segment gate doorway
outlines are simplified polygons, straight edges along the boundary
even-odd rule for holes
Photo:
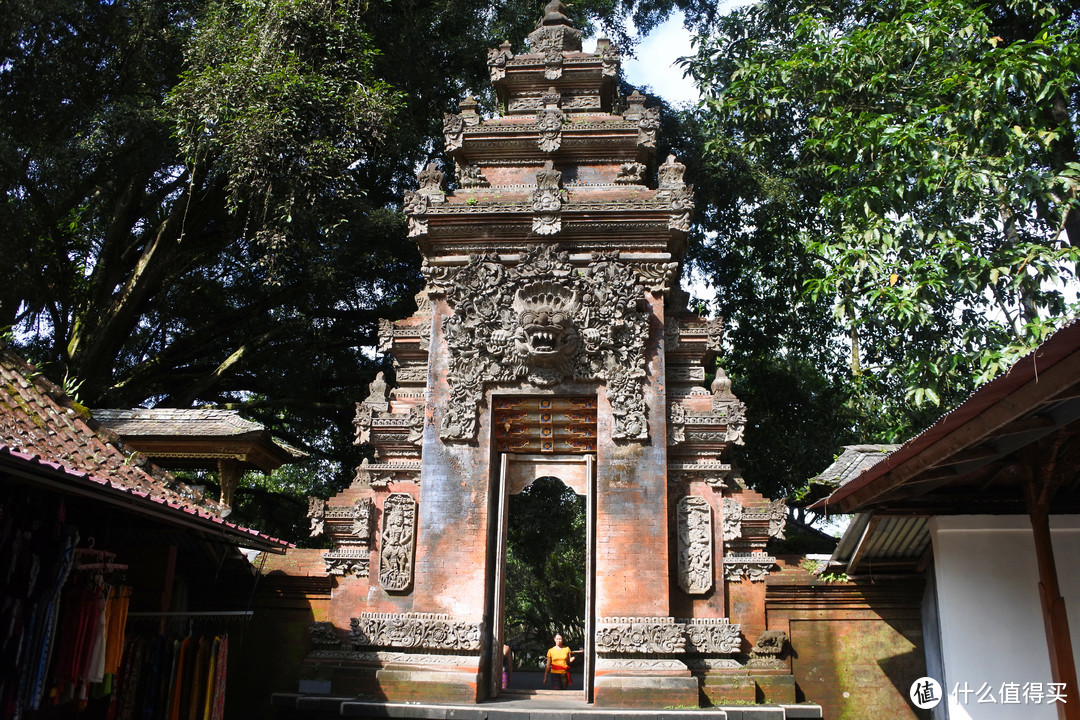
[[[514,398],[494,403],[498,456],[494,514],[491,632],[490,697],[533,697],[556,694],[591,702],[594,658],[593,638],[595,567],[595,398]],[[568,690],[543,689],[543,661],[556,633],[563,635],[565,645],[574,651]],[[502,688],[504,643],[514,651],[516,668],[508,687]]]

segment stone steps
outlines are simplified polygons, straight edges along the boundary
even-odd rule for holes
[[[456,705],[428,703],[399,703],[330,696],[304,695],[292,693],[274,693],[272,701],[273,705],[286,711],[281,717],[354,717],[415,719],[420,720],[821,720],[822,707],[812,704],[740,706],[718,707],[695,709],[648,709],[593,707],[580,699],[566,697],[574,691],[532,690],[528,697],[520,695],[472,705]]]

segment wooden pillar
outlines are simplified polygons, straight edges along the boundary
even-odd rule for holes
[[[1056,703],[1060,720],[1080,720],[1080,696],[1077,692],[1077,676],[1065,603],[1060,591],[1053,551],[1047,510],[1045,506],[1032,509],[1029,514],[1032,523],[1039,578],[1039,588],[1053,683],[1066,683],[1066,704]]]
[[[233,496],[241,474],[240,463],[234,459],[218,459],[219,480],[221,485],[221,493],[220,500],[221,504],[228,508],[231,508]]]

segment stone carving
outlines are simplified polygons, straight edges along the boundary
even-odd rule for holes
[[[744,435],[746,418],[745,413],[746,408],[745,404],[740,401],[735,401],[729,405],[728,412],[726,440],[730,443],[740,445],[744,445]]]
[[[743,505],[733,498],[723,497],[722,514],[722,537],[724,542],[729,542],[740,538],[742,534],[742,524]]]
[[[395,335],[393,321],[381,317],[378,321],[378,333],[377,348],[378,352],[385,354],[391,352],[393,348],[393,340]]]
[[[731,623],[727,618],[716,618],[714,619],[693,619],[679,620],[687,624],[687,643],[689,652],[704,654],[732,654],[740,651],[742,642],[740,625]]]
[[[427,214],[430,209],[430,197],[415,191],[407,191],[404,195],[403,210],[407,216],[408,226],[408,236],[413,237],[428,233],[428,228]]]
[[[493,83],[506,77],[506,71],[507,61],[513,57],[510,44],[508,41],[501,44],[499,48],[492,48],[488,50],[487,60],[487,64],[489,68],[490,79]]]
[[[595,645],[597,653],[662,654],[685,653],[687,641],[684,624],[677,623],[671,617],[627,617],[625,618],[602,618],[598,624],[595,636]]]
[[[638,145],[647,148],[656,148],[657,135],[660,124],[659,119],[659,109],[655,108],[642,108],[640,112],[640,118],[638,121]]]
[[[658,169],[658,190],[671,190],[683,187],[685,182],[683,180],[686,168],[685,165],[677,161],[676,156],[672,154],[668,156],[666,160]]]
[[[384,500],[380,553],[380,582],[385,590],[399,592],[408,590],[412,586],[416,523],[416,502],[411,495],[404,493],[392,493]]]
[[[340,646],[341,640],[332,622],[314,622],[309,627],[309,637],[313,645],[325,648]]]
[[[668,420],[668,442],[669,446],[676,445],[685,441],[685,432],[686,410],[680,403],[672,403],[669,405]]]
[[[623,114],[624,120],[637,124],[641,119],[644,108],[645,96],[641,94],[638,90],[634,90],[627,98],[627,106]]]
[[[449,153],[461,148],[463,145],[463,140],[465,125],[465,120],[461,115],[452,113],[445,113],[443,125],[445,145],[445,149]]]
[[[561,50],[553,44],[549,44],[544,49],[545,79],[553,80],[562,77],[563,69],[563,62],[564,58]]]
[[[693,191],[692,186],[686,186],[670,191],[670,210],[668,228],[682,232],[689,232],[691,227],[691,219],[694,208]]]
[[[323,554],[326,572],[336,576],[344,576],[351,575],[357,577],[369,577],[369,549],[365,547],[353,546],[348,546],[329,551]]]
[[[544,99],[545,107],[537,111],[536,123],[539,132],[538,147],[543,152],[553,152],[561,148],[562,136],[562,129],[565,117],[564,113],[558,106],[559,93],[554,93],[555,102],[551,101],[552,96],[545,94]]]
[[[529,48],[535,52],[545,53],[552,48],[574,52],[582,50],[581,37],[581,32],[572,26],[571,22],[565,13],[566,9],[560,0],[552,0],[545,6],[545,14],[537,24],[537,28],[528,37]]]
[[[720,353],[723,348],[722,344],[723,338],[723,318],[716,318],[709,321],[707,325],[707,338],[706,345],[707,349]]]
[[[349,533],[358,540],[365,543],[369,543],[371,539],[371,533],[372,521],[374,517],[374,501],[370,498],[356,499],[353,504],[352,513],[352,526]]]
[[[407,441],[417,446],[422,446],[426,415],[424,405],[414,405],[410,410],[408,418],[409,432],[407,437]]]
[[[458,181],[462,188],[485,188],[490,187],[490,184],[483,174],[478,166],[463,164],[458,164]]]
[[[403,367],[396,370],[396,377],[399,383],[407,383],[411,384],[420,383],[425,383],[428,375],[428,368],[425,366],[416,366],[412,367]]]
[[[596,662],[597,671],[608,671],[617,670],[678,672],[687,670],[687,663],[681,659],[665,658],[620,658],[609,657],[605,658],[598,658]]]
[[[478,112],[479,103],[473,96],[469,95],[466,98],[458,103],[462,119],[466,127],[474,127],[480,125],[481,118]]]
[[[445,175],[436,162],[429,162],[425,168],[418,173],[418,179],[420,187],[419,191],[421,195],[428,197],[432,202],[443,202],[445,198],[444,181],[445,183]]]
[[[380,371],[369,385],[369,394],[362,403],[377,409],[381,409],[386,407],[389,390],[388,382],[387,384],[384,372]]]
[[[542,169],[536,172],[537,188],[533,193],[533,202],[532,207],[534,214],[532,222],[532,231],[541,235],[555,234],[561,230],[561,211],[563,203],[567,196],[566,191],[561,187],[562,177],[561,172],[553,168],[553,163],[549,160]]]
[[[619,440],[645,440],[648,436],[642,381],[645,376],[645,348],[649,333],[648,310],[642,307],[644,289],[633,267],[620,259],[618,253],[596,253],[587,267],[579,270],[569,263],[569,256],[552,245],[537,245],[527,251],[517,266],[507,268],[496,254],[474,255],[467,266],[455,268],[426,268],[433,289],[444,293],[455,313],[444,320],[442,331],[449,354],[447,377],[451,397],[441,408],[441,438],[452,441],[473,439],[477,430],[477,409],[486,384],[526,381],[546,388],[567,378],[604,380],[614,420],[612,438]]]
[[[422,648],[428,649],[478,652],[481,647],[481,623],[452,617],[446,614],[412,613],[397,614],[393,613],[364,613],[358,618],[351,618],[351,639],[356,647]]]
[[[766,630],[759,637],[751,649],[747,667],[754,668],[782,668],[786,665],[781,659],[788,642],[787,632],[780,630]]]
[[[711,386],[711,390],[714,395],[720,398],[727,398],[734,397],[731,391],[732,384],[730,379],[726,375],[723,369],[718,365],[716,369],[716,374],[713,382]]]
[[[310,537],[316,537],[322,535],[325,528],[325,521],[326,503],[322,498],[308,496],[308,508],[306,517],[310,520]]]
[[[370,440],[370,434],[373,417],[373,412],[371,406],[365,403],[358,402],[355,404],[356,410],[353,420],[354,430],[354,437],[353,444],[358,445],[367,444]]]
[[[603,655],[618,654],[662,654],[667,655],[691,653],[697,655],[738,653],[741,647],[740,625],[733,624],[726,618],[691,619],[664,617],[617,617],[600,619],[596,631],[596,652]],[[612,658],[603,658],[600,662],[611,662]]]
[[[609,77],[617,77],[620,64],[620,59],[618,51],[611,44],[606,36],[602,35],[597,38],[597,50],[601,57],[602,65],[602,75]]]
[[[732,554],[725,556],[723,563],[725,580],[734,581],[746,578],[753,582],[763,581],[775,564],[775,558],[756,553],[748,554]]]
[[[685,592],[692,595],[704,594],[712,588],[713,583],[712,560],[713,555],[711,507],[706,499],[695,496],[688,496],[681,499],[677,505],[678,575],[679,586]]]
[[[770,502],[767,509],[767,513],[769,522],[769,537],[780,539],[785,539],[785,532],[787,517],[786,501],[782,498]]]
[[[678,263],[672,262],[663,262],[659,263],[643,263],[636,266],[639,275],[646,284],[649,292],[656,296],[664,295],[669,292],[678,273]]]
[[[644,184],[644,174],[647,168],[643,163],[637,162],[630,162],[621,164],[619,172],[614,181],[617,184]]]

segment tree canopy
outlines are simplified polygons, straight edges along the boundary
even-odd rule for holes
[[[705,220],[715,234],[705,242],[705,257],[734,255],[755,288],[783,282],[796,320],[848,341],[814,364],[825,369],[847,352],[856,404],[865,420],[884,409],[892,432],[916,429],[938,403],[953,404],[1046,336],[1055,325],[1074,315],[1080,219],[1077,212],[1080,175],[1076,143],[1080,89],[1080,16],[1073,3],[1015,0],[985,4],[958,0],[853,0],[824,4],[802,0],[764,0],[717,20],[716,33],[700,39],[698,53],[687,66],[707,96],[699,121],[712,167],[735,180],[712,206],[719,217]],[[821,301],[833,306],[839,334],[820,313]],[[800,355],[806,346],[798,343],[788,348]]]

